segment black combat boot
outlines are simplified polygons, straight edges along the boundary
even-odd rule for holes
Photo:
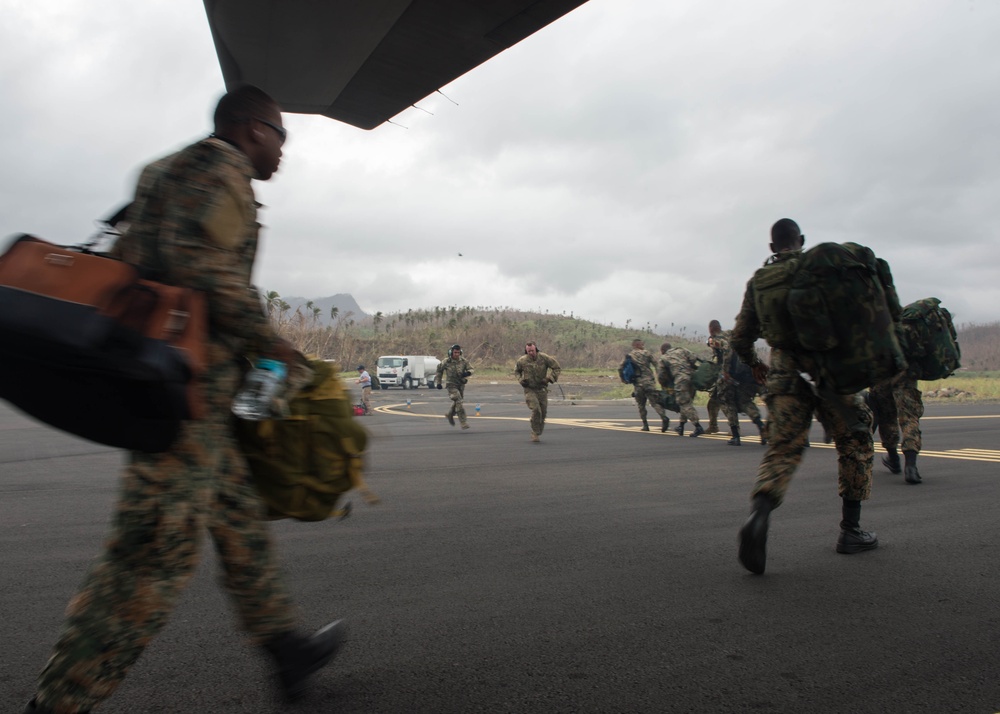
[[[836,546],[836,552],[844,554],[851,554],[873,549],[878,547],[877,534],[861,530],[859,524],[861,508],[861,502],[843,499],[841,530]]]
[[[887,449],[887,456],[882,458],[882,462],[892,474],[900,474],[902,471],[899,455],[895,448]]]
[[[641,430],[644,431],[649,431],[649,428],[647,419],[644,415],[642,418],[641,416],[642,423],[643,425]]]
[[[346,638],[347,627],[343,620],[337,620],[325,626],[309,637],[293,631],[274,637],[263,645],[275,661],[282,691],[288,701],[294,701],[304,694],[308,686],[309,677],[328,663],[334,657]]]
[[[759,493],[753,498],[751,514],[739,532],[739,550],[738,555],[740,563],[749,571],[756,574],[763,574],[766,564],[766,545],[769,520],[769,515],[774,506],[773,501],[765,494]]]
[[[922,483],[922,479],[917,468],[916,463],[918,451],[907,450],[903,452],[905,463],[905,472],[904,477],[906,482],[912,484]],[[899,473],[898,469],[895,473]],[[898,465],[898,457],[897,462]]]
[[[759,431],[760,437],[760,441],[761,445],[767,445],[767,428],[766,426],[760,417],[757,417],[753,422],[757,427]]]
[[[693,438],[701,435],[705,433],[705,432],[699,421],[698,423],[695,423],[694,430],[689,436]]]
[[[662,418],[661,433],[665,433],[669,427],[670,421],[669,417],[663,416]]]
[[[679,436],[683,436],[684,434],[685,426],[686,422],[681,422],[678,426],[674,428],[674,430]]]
[[[53,714],[54,710],[37,704],[36,700],[33,698],[26,706],[24,710],[24,714]],[[80,714],[89,714],[90,710],[86,710]]]
[[[731,425],[731,439],[727,441],[727,445],[741,446],[740,429],[739,424]]]

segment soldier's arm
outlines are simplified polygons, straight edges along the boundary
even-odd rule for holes
[[[549,358],[549,368],[551,372],[550,379],[551,382],[554,383],[559,380],[557,379],[561,373],[561,367],[556,359],[550,356]]]
[[[474,371],[469,361],[463,358],[463,370],[467,373],[466,377],[472,375]]]
[[[212,330],[247,340],[251,349],[264,352],[272,351],[278,343],[278,338],[263,310],[258,294],[249,283],[249,277],[241,268],[242,258],[239,252],[244,246],[246,221],[245,188],[239,185],[239,177],[218,170],[213,174],[177,179],[172,189],[179,195],[166,207],[164,221],[171,229],[162,233],[166,239],[160,249],[166,252],[172,278],[182,285],[204,292],[208,298],[209,318]]]
[[[747,284],[742,306],[736,318],[736,323],[732,331],[729,345],[742,361],[752,367],[761,363],[754,347],[755,342],[760,336],[760,325],[755,306],[752,279]]]
[[[519,380],[522,379],[523,371],[523,367],[522,360],[518,359],[515,364],[515,368],[514,372],[515,378]]]

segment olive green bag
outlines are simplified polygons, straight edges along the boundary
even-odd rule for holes
[[[367,442],[367,432],[354,417],[351,399],[341,380],[337,365],[320,360],[309,360],[314,377],[288,403],[288,416],[280,419],[257,421],[237,420],[236,433],[256,486],[268,509],[268,519],[292,518],[303,521],[321,521],[333,515],[339,496],[355,487],[363,488],[363,455]]]

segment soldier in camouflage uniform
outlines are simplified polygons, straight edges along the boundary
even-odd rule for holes
[[[881,443],[888,453],[883,459],[884,464],[894,475],[903,472],[898,450],[901,445],[905,461],[905,481],[913,485],[923,482],[915,464],[922,445],[919,421],[924,412],[921,393],[918,387],[918,381],[905,369],[891,379],[875,385],[871,390],[871,397],[874,401]]]
[[[447,388],[452,405],[445,417],[451,425],[455,425],[454,416],[458,416],[462,429],[470,429],[463,403],[464,395],[464,388],[468,378],[473,372],[470,363],[463,357],[460,345],[456,344],[450,348],[449,356],[438,364],[435,380],[438,389]]]
[[[557,381],[562,369],[556,359],[544,353],[539,352],[536,343],[532,341],[526,343],[525,354],[517,360],[514,373],[524,391],[526,403],[531,412],[530,422],[531,430],[530,442],[539,442],[547,413],[548,385]]]
[[[837,553],[855,553],[875,548],[879,544],[876,535],[859,529],[861,502],[870,496],[873,444],[871,431],[872,415],[860,395],[829,395],[816,392],[801,374],[817,374],[814,364],[806,355],[772,345],[770,368],[760,361],[753,344],[760,336],[772,340],[762,329],[762,323],[771,316],[757,314],[755,279],[748,282],[739,316],[732,333],[732,347],[740,358],[750,366],[757,381],[767,385],[767,403],[771,426],[768,448],[759,467],[756,482],[751,493],[753,505],[751,515],[740,531],[739,560],[749,571],[760,574],[765,570],[767,533],[770,512],[781,504],[791,478],[802,457],[814,411],[830,426],[838,454],[839,493],[842,499],[841,530],[836,547]],[[780,262],[800,254],[805,238],[791,219],[780,219],[771,229],[773,255],[769,262]]]
[[[251,482],[246,463],[235,441],[230,407],[241,380],[239,361],[245,355],[264,355],[288,362],[298,355],[273,331],[249,282],[259,234],[251,179],[268,180],[278,167],[285,133],[279,108],[266,94],[250,86],[225,94],[215,112],[215,134],[153,164],[143,170],[129,215],[130,227],[115,250],[122,259],[146,269],[162,282],[201,290],[207,297],[209,325],[207,371],[198,379],[208,412],[203,419],[185,422],[174,445],[164,453],[130,453],[115,517],[104,551],[69,604],[65,626],[25,712],[86,712],[110,696],[153,637],[162,629],[196,565],[204,531],[207,527],[223,565],[223,579],[252,642],[261,645],[273,656],[285,694],[292,699],[303,692],[307,676],[330,661],[344,638],[342,622],[331,623],[311,637],[296,633],[296,613],[278,571],[261,500]]]
[[[690,421],[695,425],[690,437],[697,437],[704,433],[698,414],[693,405],[695,390],[692,380],[693,373],[697,366],[697,361],[694,355],[684,347],[674,347],[667,341],[661,345],[661,373],[665,375],[669,373],[675,399],[677,403],[680,415],[679,425],[674,429],[678,435],[684,435],[686,421]]]
[[[635,338],[632,342],[632,349],[619,366],[620,375],[627,361],[630,357],[636,369],[636,374],[632,384],[634,389],[633,395],[637,404],[642,423],[642,431],[649,431],[646,404],[648,400],[656,412],[660,415],[662,423],[661,432],[665,432],[669,425],[669,420],[660,402],[660,396],[656,386],[654,371],[654,358],[652,354],[644,349],[644,341],[640,338]]]
[[[741,446],[741,439],[739,421],[739,413],[745,413],[758,428],[762,446],[767,444],[766,428],[754,400],[758,391],[756,382],[744,384],[731,373],[734,362],[734,354],[732,350],[729,333],[722,331],[720,323],[713,321],[710,325],[711,335],[707,343],[713,352],[713,358],[720,367],[718,380],[712,391],[718,409],[720,406],[727,419],[731,434],[728,445]]]

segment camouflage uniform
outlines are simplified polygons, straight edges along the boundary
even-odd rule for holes
[[[456,360],[450,355],[437,366],[435,381],[439,384],[445,384],[452,404],[447,415],[450,419],[457,415],[462,426],[467,426],[467,418],[463,403],[464,395],[464,387],[467,381],[467,377],[463,373],[471,375],[473,371],[469,362],[462,355]]]
[[[561,372],[561,367],[554,358],[544,353],[538,352],[534,358],[526,353],[517,360],[514,373],[524,390],[526,403],[531,412],[530,423],[532,435],[541,436],[547,412],[548,383],[556,383]]]
[[[878,428],[882,446],[888,451],[897,450],[919,452],[922,445],[921,432],[918,419],[923,416],[924,408],[917,380],[909,375],[907,371],[903,371],[890,380],[879,383],[872,388],[872,395],[875,399],[878,412]]]
[[[634,396],[642,420],[645,426],[647,419],[647,411],[646,407],[647,399],[662,419],[667,419],[665,412],[660,403],[660,396],[656,386],[654,371],[654,357],[648,350],[635,348],[630,351],[629,355],[636,367],[637,372],[633,382]],[[624,368],[625,360],[619,366],[619,371]]]
[[[690,351],[682,347],[675,347],[668,350],[660,359],[666,363],[672,376],[674,395],[679,409],[681,426],[689,421],[695,424],[699,424],[699,417],[693,405],[695,390],[691,380],[696,364],[696,359]]]
[[[777,507],[782,501],[793,473],[801,461],[814,411],[831,430],[838,454],[839,495],[845,500],[862,501],[870,497],[873,448],[871,431],[872,415],[860,395],[817,394],[809,383],[802,377],[802,373],[815,374],[817,369],[808,358],[786,349],[772,348],[770,369],[767,378],[767,404],[770,422],[769,445],[758,470],[756,482],[751,495],[766,494]],[[731,346],[745,363],[752,365],[760,363],[753,345],[762,333],[755,306],[753,280],[747,284],[742,306],[732,333]],[[800,255],[799,252],[778,253],[774,258],[776,262]]]
[[[224,581],[246,630],[258,644],[293,629],[296,616],[277,569],[263,508],[233,435],[230,408],[241,378],[238,357],[271,349],[276,338],[249,282],[259,234],[251,178],[256,174],[248,158],[233,145],[210,137],[147,167],[140,177],[128,230],[115,249],[120,258],[149,269],[163,282],[202,290],[209,300],[208,368],[198,381],[208,408],[204,420],[186,422],[176,443],[166,453],[130,453],[116,514],[104,551],[69,604],[65,628],[38,682],[37,704],[59,711],[90,710],[112,693],[151,639],[161,630],[196,564],[203,531],[207,527],[222,561]]]
[[[719,378],[712,391],[713,397],[727,419],[731,432],[739,425],[739,413],[744,413],[764,432],[763,421],[759,410],[754,401],[758,391],[756,383],[750,384],[740,384],[730,374],[730,368],[734,356],[729,333],[724,332],[710,337],[709,345],[713,350],[714,359],[720,366]]]

